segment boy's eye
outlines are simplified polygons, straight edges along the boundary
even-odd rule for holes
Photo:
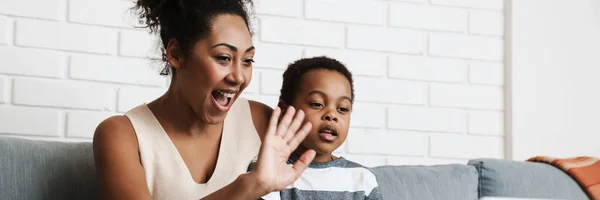
[[[309,103],[310,106],[316,108],[322,108],[323,106],[323,104],[319,103],[311,102],[313,103]]]
[[[348,108],[342,107],[338,109],[339,111],[345,113],[345,112],[349,112],[350,110]]]

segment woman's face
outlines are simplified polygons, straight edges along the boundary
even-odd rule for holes
[[[182,92],[178,96],[185,98],[198,117],[204,122],[211,124],[221,123],[234,102],[245,88],[249,85],[252,75],[252,64],[255,51],[252,42],[251,36],[243,19],[236,15],[217,15],[212,21],[212,27],[209,35],[197,42],[192,48],[189,55],[178,58],[178,62],[179,66],[174,66],[176,69],[174,84],[180,89],[176,90]]]

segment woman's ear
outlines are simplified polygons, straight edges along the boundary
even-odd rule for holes
[[[180,69],[182,60],[183,57],[181,48],[176,39],[172,38],[174,39],[169,39],[166,50],[166,55],[167,61],[169,65],[176,69]]]

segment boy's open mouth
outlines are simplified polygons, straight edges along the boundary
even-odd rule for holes
[[[338,134],[336,128],[330,125],[324,125],[319,129],[317,134],[318,134],[321,139],[327,141],[327,142],[331,142],[337,139]]]
[[[236,92],[237,91],[219,90],[214,90],[211,94],[214,100],[217,104],[219,106],[223,108],[226,108],[230,103],[233,97],[235,96]]]

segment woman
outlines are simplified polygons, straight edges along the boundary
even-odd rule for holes
[[[273,110],[263,104],[238,97],[251,80],[253,58],[255,50],[252,44],[246,8],[253,3],[249,0],[137,0],[135,8],[140,12],[140,17],[153,32],[160,32],[163,48],[163,59],[167,64],[164,73],[172,75],[171,85],[166,93],[158,99],[128,111],[124,116],[115,116],[105,120],[97,127],[94,137],[94,151],[99,184],[104,199],[257,199],[270,192],[283,189],[294,181],[314,157],[315,153],[311,150],[304,153],[301,160],[293,167],[286,164],[287,158],[311,129],[309,122],[301,127],[304,114],[300,111],[296,113],[293,108],[289,109],[278,124],[280,109]],[[245,173],[248,165],[258,152],[258,163],[251,172]]]

